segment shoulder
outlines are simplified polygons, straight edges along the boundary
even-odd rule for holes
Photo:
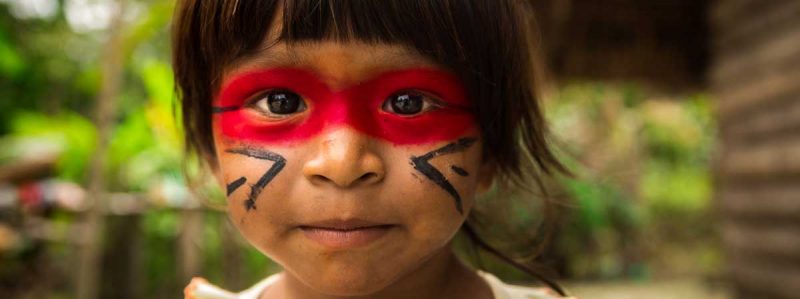
[[[478,275],[482,277],[492,289],[495,299],[549,299],[564,298],[566,297],[561,297],[552,291],[546,288],[529,287],[507,284],[502,281],[490,273],[481,271],[477,271]]]
[[[262,280],[246,290],[236,293],[231,292],[218,287],[201,278],[193,278],[191,282],[185,287],[184,291],[185,299],[257,299],[262,292],[279,278],[279,274],[274,274]]]

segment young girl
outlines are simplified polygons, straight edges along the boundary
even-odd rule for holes
[[[203,157],[227,192],[229,217],[249,242],[284,268],[284,272],[269,277],[244,292],[233,295],[196,278],[185,290],[186,298],[552,298],[553,291],[506,285],[489,273],[471,270],[456,258],[449,244],[459,229],[485,249],[505,257],[480,239],[470,225],[478,219],[472,211],[475,197],[497,182],[522,188],[540,178],[536,176],[564,170],[547,146],[545,125],[538,106],[530,7],[521,0],[337,0],[247,0],[179,0],[174,25],[174,67],[181,96],[187,144]],[[563,294],[558,286],[546,280],[552,289]]]

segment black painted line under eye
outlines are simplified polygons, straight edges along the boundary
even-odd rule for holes
[[[240,106],[227,106],[221,107],[217,106],[213,106],[212,109],[212,113],[223,113],[233,111],[235,111],[241,108]]]
[[[464,151],[477,141],[478,138],[468,137],[458,139],[456,142],[451,143],[420,156],[411,156],[411,163],[413,167],[452,196],[455,202],[456,210],[461,214],[463,214],[462,204],[460,195],[453,185],[448,180],[441,171],[431,164],[430,160],[436,157],[457,152]]]

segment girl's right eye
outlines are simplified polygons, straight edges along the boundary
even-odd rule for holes
[[[282,89],[275,90],[271,90],[261,94],[251,101],[250,107],[251,106],[260,112],[270,117],[277,118],[284,118],[303,111],[307,108],[306,105],[301,96],[291,91]]]

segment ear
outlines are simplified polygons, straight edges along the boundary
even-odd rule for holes
[[[478,179],[476,193],[478,194],[482,194],[488,191],[492,186],[494,182],[496,167],[492,164],[485,161],[481,165],[478,172]]]

